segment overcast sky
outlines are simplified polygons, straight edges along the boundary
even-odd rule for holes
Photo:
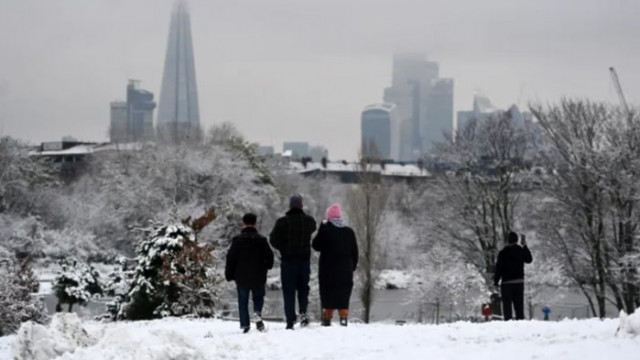
[[[365,105],[381,101],[383,89],[390,84],[393,52],[425,52],[429,59],[440,63],[441,77],[454,77],[455,111],[470,109],[474,92],[480,90],[498,106],[535,101],[554,101],[565,95],[618,101],[607,68],[615,65],[629,102],[640,101],[640,1],[629,0],[443,1],[411,0],[191,0],[190,4],[202,125],[206,127],[225,121],[233,122],[250,140],[281,149],[282,141],[307,141],[328,146],[331,159],[354,159],[360,139],[360,112]],[[0,121],[3,134],[35,142],[55,140],[66,134],[82,140],[106,141],[109,122],[109,101],[124,98],[127,79],[140,79],[143,87],[159,95],[172,0],[0,0]]]

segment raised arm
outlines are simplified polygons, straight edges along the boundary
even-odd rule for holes
[[[524,262],[528,264],[532,263],[532,256],[531,252],[527,246],[526,245],[521,248],[523,248],[523,252]]]
[[[325,225],[326,227],[325,223],[321,224],[319,229],[312,241],[312,246],[314,250],[321,252],[323,248],[325,242],[324,237],[325,239]]]

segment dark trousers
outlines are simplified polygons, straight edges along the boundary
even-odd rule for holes
[[[512,320],[512,305],[515,310],[516,320],[524,320],[524,283],[517,284],[501,284],[501,291],[503,310],[504,320]]]
[[[283,260],[281,263],[281,278],[284,304],[285,316],[288,325],[292,325],[296,320],[295,303],[297,291],[298,304],[300,313],[306,313],[308,304],[310,272],[310,262],[302,260]]]
[[[241,328],[246,328],[250,326],[249,303],[250,291],[252,296],[254,313],[261,314],[264,302],[265,290],[264,286],[251,289],[251,288],[241,286],[237,285],[238,302],[240,323]]]

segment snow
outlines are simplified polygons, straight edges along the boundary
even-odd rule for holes
[[[333,326],[326,328],[313,323],[308,328],[291,331],[284,330],[284,323],[267,323],[268,331],[262,334],[254,330],[242,335],[236,322],[217,320],[167,318],[153,321],[107,323],[87,322],[83,324],[88,332],[86,346],[80,346],[73,352],[67,353],[57,358],[68,360],[92,359],[96,360],[119,359],[266,359],[283,358],[312,359],[390,359],[483,359],[510,358],[517,353],[520,359],[601,359],[602,355],[618,360],[636,358],[640,347],[640,337],[624,333],[616,335],[619,319],[566,320],[559,322],[534,321],[475,323],[462,322],[440,325],[411,324],[400,326],[385,323],[363,324],[351,324],[347,327]],[[57,343],[68,347],[77,337],[63,335],[58,328],[43,332],[36,345]],[[0,338],[0,360],[11,359],[10,347],[17,336]],[[56,322],[74,324],[73,318]],[[83,334],[73,327],[69,326],[77,334]],[[47,340],[47,331],[53,337]]]
[[[640,307],[632,314],[628,316],[625,311],[621,310],[619,318],[620,320],[620,330],[624,331],[629,334],[640,335]]]
[[[409,272],[398,270],[386,269],[381,271],[375,284],[377,289],[407,289],[416,282],[416,278],[414,274]]]

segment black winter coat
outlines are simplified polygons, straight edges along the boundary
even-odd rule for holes
[[[293,208],[288,211],[285,216],[278,219],[275,224],[270,236],[270,242],[272,246],[280,252],[282,260],[299,260],[310,261],[310,247],[311,237],[316,228],[316,222],[312,217],[305,214],[303,210],[297,208]]]
[[[532,255],[528,247],[515,244],[510,244],[505,247],[499,252],[496,264],[496,270],[494,276],[494,285],[498,285],[501,278],[503,282],[514,280],[524,279],[524,264],[532,263]]]
[[[266,283],[267,271],[273,267],[274,259],[273,253],[267,242],[266,238],[258,233],[256,229],[252,227],[245,227],[240,234],[232,239],[232,243],[227,254],[225,270],[225,276],[227,281],[235,280],[237,285],[251,289],[264,287]]]
[[[350,296],[353,286],[353,273],[357,267],[358,259],[358,248],[354,231],[348,227],[338,227],[329,222],[322,223],[313,241],[312,245],[315,250],[320,252],[319,267],[319,279],[320,293],[322,308],[329,309],[348,309]]]

